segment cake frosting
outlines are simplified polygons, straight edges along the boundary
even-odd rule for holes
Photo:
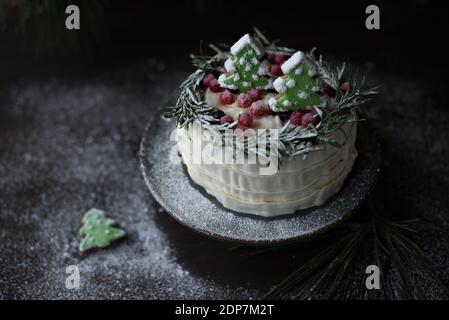
[[[273,175],[259,175],[261,164],[227,164],[220,163],[219,159],[211,159],[200,164],[186,163],[188,172],[193,181],[201,186],[227,208],[239,212],[269,217],[292,213],[298,210],[321,205],[341,188],[345,179],[351,170],[357,154],[355,146],[356,132],[356,121],[348,121],[330,137],[343,146],[339,147],[328,144],[323,145],[321,150],[287,159]],[[194,138],[189,130],[178,127],[177,132],[179,150],[183,158],[188,158],[188,153],[192,151]],[[207,90],[205,96],[208,104],[234,117],[242,112],[236,103],[226,106],[219,105],[218,94]],[[254,120],[254,127],[259,128],[282,128],[282,123],[278,115],[273,115]],[[271,98],[272,94],[268,94],[262,99],[267,100]],[[206,148],[206,140],[200,148]],[[197,122],[192,126],[200,126]]]

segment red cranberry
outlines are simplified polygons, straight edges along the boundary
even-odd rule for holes
[[[290,119],[292,124],[296,126],[300,126],[302,124],[302,120],[304,113],[300,111],[295,111],[291,114]]]
[[[245,128],[251,128],[253,124],[253,117],[248,113],[243,113],[239,115],[238,121],[239,125]]]
[[[271,63],[273,64],[275,60],[275,54],[269,53],[267,55],[267,60]]]
[[[222,92],[221,92],[219,96],[220,103],[223,105],[229,105],[233,103],[235,99],[233,94],[231,91],[227,90],[226,90]]]
[[[283,75],[283,73],[281,67],[278,65],[275,64],[271,66],[270,73],[273,75],[271,76],[278,77]]]
[[[311,111],[303,115],[301,120],[302,126],[307,127],[309,123],[315,126],[320,122],[320,118],[318,114],[317,114],[313,111]]]
[[[209,87],[210,85],[211,80],[216,79],[214,75],[212,74],[207,74],[203,79],[202,84],[203,82],[204,87]]]
[[[275,55],[274,59],[274,63],[278,65],[281,65],[286,61],[286,57],[284,55],[278,54],[276,55]]]
[[[220,118],[220,124],[229,124],[233,122],[234,121],[232,117],[230,115],[226,115]]]
[[[247,108],[251,106],[252,100],[249,94],[241,93],[237,98],[237,102],[240,108]]]
[[[209,88],[212,92],[217,93],[221,91],[222,89],[220,85],[216,79],[212,79],[209,84]]]
[[[255,101],[260,100],[262,97],[262,90],[257,89],[253,89],[251,90],[250,90],[249,94],[252,100]]]
[[[352,87],[349,82],[343,82],[345,83],[341,84],[340,88],[343,94],[345,94],[349,93],[352,89]]]
[[[328,96],[331,97],[335,97],[336,93],[335,89],[331,86],[328,84],[327,84],[322,88],[322,92]]]
[[[265,104],[261,101],[256,101],[251,104],[251,108],[250,111],[253,116],[257,117],[261,117],[268,114],[268,109]]]

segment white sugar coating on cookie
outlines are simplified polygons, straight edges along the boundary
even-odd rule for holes
[[[235,66],[235,62],[230,58],[228,58],[225,62],[224,64],[226,71],[230,72],[234,72],[236,70]]]
[[[227,86],[225,82],[225,81],[227,78],[225,74],[221,74],[218,78],[217,80],[220,85],[220,86],[224,87],[222,86]]]
[[[287,89],[285,82],[285,79],[281,77],[278,77],[273,83],[275,90],[280,93],[285,92]]]
[[[305,99],[309,98],[309,94],[307,92],[301,91],[299,92],[298,92],[297,96],[299,96],[297,97],[301,99]]]
[[[277,101],[275,97],[273,97],[269,99],[268,102],[269,107],[272,111],[276,112],[281,111],[274,105],[278,102]]]
[[[262,45],[249,34],[246,34],[238,40],[231,48],[230,52],[234,55],[236,55],[240,52],[247,46],[251,46],[259,57],[263,55],[264,53],[264,49]]]
[[[253,74],[252,77],[252,79],[256,81],[259,80],[259,76],[257,74]]]
[[[294,54],[287,60],[282,64],[281,69],[282,70],[284,74],[290,73],[296,67],[301,63],[304,58],[304,53],[301,51],[299,51]]]
[[[317,74],[317,72],[315,68],[310,68],[308,71],[308,75],[311,77],[315,77]]]
[[[222,88],[226,88],[234,90],[238,87],[232,84],[227,84],[226,81],[228,78],[225,74],[221,74],[217,80],[220,85]]]
[[[293,79],[291,79],[287,81],[286,84],[287,87],[290,88],[294,87],[296,85],[296,81]]]
[[[259,70],[258,68],[258,73],[259,75],[263,75],[267,74],[270,67],[270,63],[266,60],[264,60],[260,65]]]
[[[296,75],[301,75],[303,71],[304,70],[300,67],[296,69],[295,72]]]
[[[283,103],[283,106],[287,107],[291,105],[291,102],[289,100],[285,100]]]

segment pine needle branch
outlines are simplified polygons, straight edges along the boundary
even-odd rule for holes
[[[346,233],[328,247],[310,259],[279,284],[273,287],[264,298],[269,299],[410,299],[421,299],[426,295],[416,285],[412,279],[412,275],[421,275],[438,280],[448,290],[448,280],[441,277],[441,272],[427,256],[419,244],[419,235],[416,229],[427,225],[418,219],[393,220],[386,216],[386,212],[381,213],[370,199],[367,208],[368,217],[361,222],[349,222],[345,224],[348,228]],[[365,270],[367,261],[376,265],[380,268],[381,278],[381,290],[368,290],[365,286]],[[399,283],[395,283],[394,273],[398,275]]]

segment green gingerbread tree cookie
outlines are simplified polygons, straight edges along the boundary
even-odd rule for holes
[[[306,58],[302,52],[298,51],[282,64],[281,69],[285,75],[276,79],[273,84],[276,91],[280,94],[270,99],[269,104],[273,111],[286,110],[306,110],[311,108],[314,106],[322,106],[324,102],[323,98],[317,93],[319,90],[319,84],[315,78],[316,74],[316,69],[308,63],[307,64]]]
[[[221,87],[238,90],[245,93],[254,88],[261,89],[267,89],[272,88],[272,80],[266,78],[270,66],[267,60],[261,62],[260,59],[264,54],[264,49],[262,45],[248,34],[246,34],[231,47],[231,53],[233,56],[227,59],[225,63],[226,74],[221,74],[218,80]]]
[[[83,238],[80,244],[79,250],[82,252],[95,248],[104,248],[110,245],[112,242],[125,236],[125,231],[113,226],[115,224],[114,220],[107,218],[104,212],[95,208],[89,210],[84,216],[82,220],[83,225],[80,231],[80,236]]]

